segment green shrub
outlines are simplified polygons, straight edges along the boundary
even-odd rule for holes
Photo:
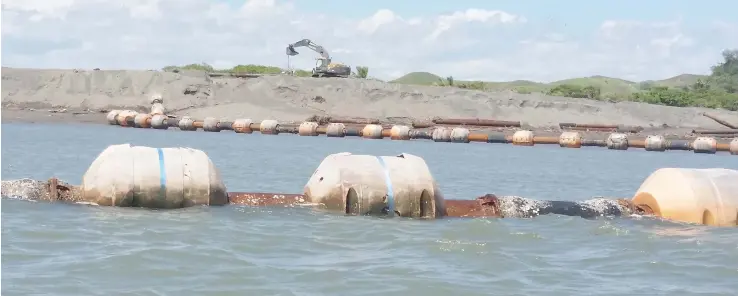
[[[355,67],[356,69],[357,77],[362,78],[367,78],[368,76],[368,74],[369,68],[365,66],[357,66]]]

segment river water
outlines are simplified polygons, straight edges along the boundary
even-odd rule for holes
[[[544,216],[531,219],[447,219],[432,221],[335,216],[302,208],[258,208],[234,206],[163,211],[38,203],[3,198],[2,203],[2,295],[668,295],[735,295],[738,290],[738,228],[717,228],[682,224],[641,217],[587,219],[559,216]],[[187,146],[204,150],[218,166],[230,191],[299,192],[318,164],[327,154],[341,152],[393,155],[404,152],[421,156],[426,160],[447,198],[469,199],[488,193],[558,200],[584,200],[596,196],[629,197],[652,171],[661,167],[738,168],[738,158],[725,154],[705,155],[682,152],[609,151],[601,148],[564,149],[557,146],[517,147],[499,144],[464,144],[315,137],[247,135],[228,132],[217,133],[146,130],[97,125],[2,124],[2,180],[27,177],[43,180],[53,176],[78,185],[88,165],[107,145],[125,143],[161,147]]]

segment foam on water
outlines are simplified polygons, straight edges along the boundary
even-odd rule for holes
[[[46,182],[25,178],[24,179],[8,180],[1,180],[1,193],[2,197],[7,198],[29,200],[39,200],[48,197],[48,191],[45,190]]]
[[[618,216],[630,214],[630,210],[624,207],[615,199],[597,198],[581,201],[546,201],[536,200],[515,196],[498,197],[500,211],[504,217],[517,218],[529,218],[541,215],[554,214],[573,216],[577,216],[585,218],[593,218],[603,216]]]

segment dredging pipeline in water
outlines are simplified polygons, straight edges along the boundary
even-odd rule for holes
[[[491,217],[500,218],[527,218],[549,214],[556,214],[589,218],[604,216],[650,215],[676,221],[716,226],[736,226],[738,222],[738,171],[721,168],[706,169],[664,168],[655,171],[643,182],[631,199],[598,198],[582,201],[534,200],[516,196],[502,196],[490,193],[471,200],[446,199],[423,158],[407,153],[392,156],[360,155],[345,152],[327,155],[305,184],[303,192],[294,194],[272,193],[228,192],[219,171],[205,152],[190,148],[157,148],[122,144],[108,146],[90,165],[83,176],[81,185],[71,185],[54,178],[44,181],[26,179],[2,181],[2,196],[32,200],[123,207],[137,207],[155,209],[172,209],[196,206],[221,206],[231,204],[254,206],[303,206],[338,214],[391,216],[422,219]]]
[[[537,200],[514,196],[497,196],[493,194],[488,194],[471,200],[449,199],[443,200],[445,211],[437,217],[416,217],[421,218],[532,218],[537,216],[554,214],[580,217],[588,219],[607,216],[652,215],[652,211],[646,207],[637,206],[627,199],[595,198],[583,201],[559,201]],[[81,193],[83,189],[78,186],[70,185],[55,178],[44,181],[24,179],[2,181],[2,197],[35,201],[68,203],[75,204],[100,205],[90,201]],[[303,194],[269,193],[260,192],[227,192],[228,200],[227,204],[260,207],[272,207],[276,206],[291,207],[299,206],[319,208],[324,205],[314,204],[309,197]],[[370,212],[364,213],[348,210],[343,214],[350,215],[375,215]],[[381,214],[390,214],[386,206]],[[129,207],[136,207],[133,203]],[[118,204],[116,206],[127,207]],[[393,213],[399,216],[397,212]]]
[[[557,136],[537,135],[534,131],[527,129],[520,129],[509,132],[494,130],[469,130],[470,126],[483,127],[519,127],[524,126],[519,122],[476,119],[435,119],[431,122],[409,125],[383,125],[377,120],[332,120],[341,122],[331,122],[307,121],[300,123],[281,123],[276,120],[266,120],[256,123],[249,119],[224,120],[208,117],[202,120],[185,117],[178,119],[162,114],[149,114],[128,110],[113,110],[108,113],[107,117],[109,124],[127,127],[162,129],[177,128],[183,131],[196,131],[200,129],[207,132],[232,131],[245,134],[259,132],[266,135],[297,134],[301,136],[356,137],[371,139],[412,140],[416,139],[431,140],[435,142],[468,143],[474,142],[508,144],[517,146],[556,145],[565,148],[601,147],[613,150],[627,150],[631,148],[641,148],[647,151],[662,152],[675,150],[706,154],[714,154],[718,152],[727,152],[733,155],[738,155],[738,134],[726,133],[733,137],[729,142],[719,138],[721,132],[710,134],[701,134],[694,138],[673,138],[660,135],[649,135],[645,137],[637,137],[629,134],[640,132],[643,128],[616,125],[561,123],[562,132]],[[584,135],[581,131],[612,131],[605,139],[591,139]],[[449,127],[443,124],[458,124],[463,126]]]

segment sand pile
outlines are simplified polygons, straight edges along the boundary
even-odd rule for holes
[[[189,115],[197,117],[213,116],[231,118],[302,120],[312,115],[324,115],[381,118],[402,117],[422,119],[434,116],[449,117],[473,117],[523,121],[533,126],[548,126],[563,122],[596,123],[613,123],[657,127],[664,125],[688,128],[723,128],[718,124],[700,114],[706,111],[729,120],[738,119],[738,112],[697,108],[679,108],[626,102],[616,104],[589,100],[555,97],[538,94],[519,94],[512,92],[484,92],[445,87],[413,86],[358,79],[322,78],[304,78],[285,76],[271,76],[255,78],[211,78],[201,72],[168,73],[155,71],[103,70],[51,70],[2,68],[2,103],[4,110],[19,109],[37,109],[45,113],[50,109],[66,109],[70,111],[124,109],[145,109],[150,107],[150,95],[156,93],[163,94],[166,108],[176,115]]]

